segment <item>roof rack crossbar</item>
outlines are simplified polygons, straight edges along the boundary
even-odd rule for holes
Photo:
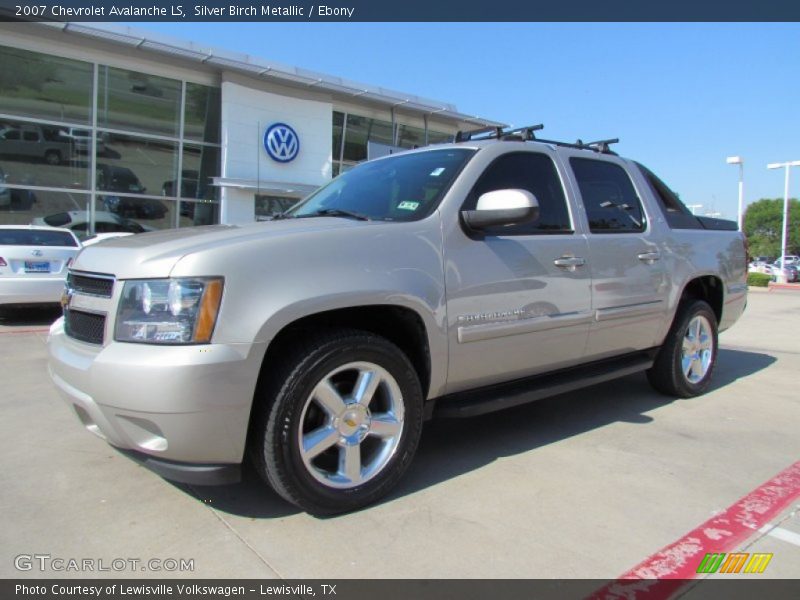
[[[544,124],[536,124],[536,125],[521,127],[503,131],[502,135],[502,139],[521,139],[524,141],[531,141],[536,140],[534,132],[544,129]]]
[[[501,127],[490,126],[478,129],[466,131],[459,130],[456,134],[455,141],[457,142],[468,141],[487,134],[495,134],[493,135],[488,135],[486,139],[489,139],[493,137],[499,137],[502,131]]]
[[[612,138],[589,142],[585,145],[592,147],[597,147],[601,153],[612,153],[609,147],[611,143],[612,144],[619,143],[619,138]]]
[[[544,139],[538,138],[536,141],[561,147],[571,148],[585,150],[589,150],[600,153],[609,154],[617,154],[608,148],[608,144],[615,143],[619,141],[618,139],[597,142],[585,143],[579,139],[575,143],[561,141]],[[601,143],[605,141],[605,145]]]
[[[458,131],[455,137],[455,142],[487,140],[494,139],[510,141],[535,141],[558,146],[592,151],[604,154],[617,154],[610,149],[610,145],[619,142],[619,138],[610,138],[586,143],[579,139],[574,143],[537,138],[533,132],[544,129],[544,124],[506,129],[499,127],[486,127],[469,131]]]
[[[525,141],[536,139],[533,132],[544,128],[543,124],[528,126],[511,129],[504,129],[500,127],[489,127],[468,131],[458,131],[455,138],[455,142],[484,139],[521,139]]]

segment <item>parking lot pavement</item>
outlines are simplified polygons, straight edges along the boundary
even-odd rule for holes
[[[46,317],[0,321],[0,450],[4,466],[0,474],[0,577],[152,576],[330,578],[396,577],[491,578],[616,578],[729,506],[800,459],[800,381],[800,293],[751,293],[745,317],[723,336],[713,391],[700,398],[675,401],[652,392],[642,374],[525,406],[468,420],[438,420],[426,425],[418,455],[406,478],[387,501],[358,513],[321,520],[296,511],[262,486],[249,471],[241,484],[214,489],[170,484],[130,461],[87,432],[57,395],[46,375]],[[15,570],[15,556],[38,553],[62,558],[125,559],[194,559],[193,573],[133,571],[93,573]],[[764,577],[800,578],[800,548],[791,537],[755,532],[736,549],[774,553]],[[769,523],[800,534],[797,499]]]

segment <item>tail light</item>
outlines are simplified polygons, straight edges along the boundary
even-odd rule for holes
[[[0,267],[6,267],[7,265],[7,263],[3,257],[0,257]]]

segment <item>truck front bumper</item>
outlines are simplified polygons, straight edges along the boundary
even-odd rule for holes
[[[140,463],[167,478],[190,483],[229,483],[243,458],[253,396],[266,344],[212,344],[200,346],[164,346],[111,342],[104,346],[88,344],[69,338],[64,332],[63,319],[59,319],[51,328],[48,340],[50,375],[61,395],[76,414],[86,429],[137,459]]]

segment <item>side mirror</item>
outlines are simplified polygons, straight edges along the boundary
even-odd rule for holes
[[[461,215],[465,223],[470,229],[479,230],[491,227],[515,225],[534,221],[539,216],[539,205],[535,196],[526,190],[518,189],[504,189],[485,193],[480,196],[475,210],[462,211]]]

